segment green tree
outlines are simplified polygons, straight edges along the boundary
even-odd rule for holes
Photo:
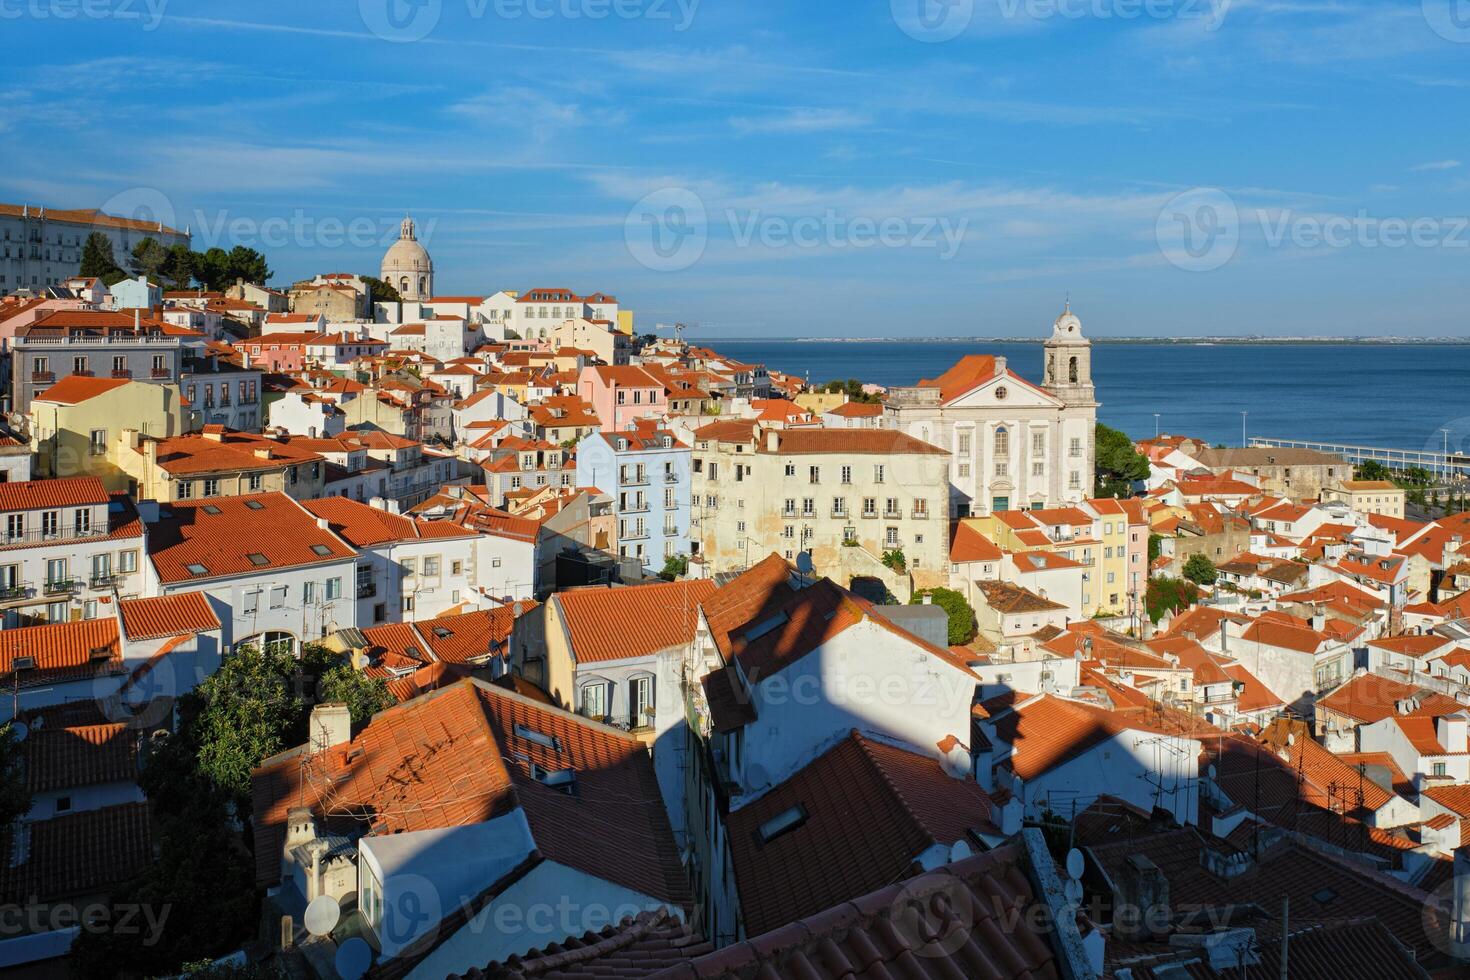
[[[227,658],[218,670],[196,689],[201,703],[194,727],[199,772],[244,808],[248,808],[251,769],[270,756],[283,750],[304,734],[304,678],[296,659],[285,650],[262,650],[246,646]]]
[[[402,298],[397,289],[391,284],[375,277],[367,276],[360,276],[364,283],[368,284],[371,302],[401,302]]]
[[[1367,459],[1356,467],[1356,477],[1361,480],[1384,481],[1392,479],[1393,474],[1384,464],[1377,460]]]
[[[230,830],[224,810],[217,802],[206,797],[190,799],[182,810],[171,812],[155,807],[157,857],[137,879],[112,893],[113,908],[139,907],[147,913],[138,915],[135,929],[82,930],[71,948],[71,975],[80,978],[144,977],[173,974],[181,964],[223,956],[254,936],[260,913],[252,859]]]
[[[7,723],[0,727],[0,839],[4,839],[16,821],[30,810],[32,803],[25,772],[23,755],[12,724]]]
[[[104,279],[114,274],[122,272],[116,261],[111,240],[103,232],[93,232],[86,239],[83,246],[79,274],[84,277],[92,277]]]
[[[1133,484],[1147,479],[1150,471],[1147,457],[1138,452],[1133,442],[1124,433],[1098,422],[1096,428],[1096,493],[1103,497],[1127,498],[1133,496]]]
[[[159,285],[178,290],[188,289],[192,285],[196,253],[183,244],[173,244],[167,250],[167,257],[159,272],[160,278]]]
[[[972,607],[959,591],[942,587],[917,591],[912,595],[911,604],[922,604],[926,595],[930,597],[933,604],[944,609],[948,617],[948,641],[950,645],[963,645],[969,643],[975,636],[978,631],[976,615]]]
[[[342,664],[329,670],[321,676],[317,688],[320,702],[346,702],[353,724],[366,722],[375,714],[393,705],[395,700],[388,690],[384,680],[369,677],[349,664]]]
[[[131,252],[131,271],[134,276],[142,275],[150,281],[161,285],[164,281],[163,271],[170,259],[170,251],[151,237],[146,237],[135,245]]]
[[[1156,624],[1168,613],[1177,611],[1188,607],[1198,600],[1198,587],[1192,582],[1182,579],[1156,575],[1148,580],[1145,597],[1145,609],[1151,621]]]
[[[1161,534],[1151,533],[1148,540],[1148,560],[1150,565],[1160,557],[1162,553],[1162,543],[1164,538]]]
[[[689,563],[688,556],[675,554],[668,557],[662,569],[659,573],[659,577],[667,581],[673,581],[687,574]]]
[[[271,272],[266,259],[259,251],[243,246],[237,245],[232,248],[227,256],[225,265],[227,280],[214,288],[222,288],[233,284],[238,279],[257,285],[264,285],[270,278]]]
[[[1184,577],[1190,581],[1200,585],[1212,585],[1218,580],[1218,573],[1216,567],[1209,557],[1200,552],[1190,556],[1186,562],[1183,571]]]

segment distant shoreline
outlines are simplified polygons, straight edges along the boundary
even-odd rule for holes
[[[1470,345],[1470,338],[1318,337],[1208,337],[1184,338],[1109,337],[1091,337],[1093,345],[1248,346],[1465,346]],[[878,338],[826,337],[799,338],[779,337],[690,337],[690,341],[698,344],[745,343],[779,344],[970,343],[1008,344],[1043,344],[1046,338],[1036,337],[953,337]]]

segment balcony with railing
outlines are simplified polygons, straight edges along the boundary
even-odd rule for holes
[[[166,367],[162,368],[156,367],[150,368],[150,377],[154,379],[167,379],[172,376],[172,372]]]
[[[89,579],[90,588],[94,589],[103,589],[110,588],[121,580],[122,576],[120,573],[110,571],[91,575]]]
[[[113,369],[110,376],[114,379],[131,379],[134,373],[129,369],[123,368],[125,369]]]
[[[56,376],[54,372],[50,371],[32,371],[30,377],[32,384],[50,384],[55,382]]]
[[[18,532],[0,531],[0,547],[12,545],[52,542],[83,541],[104,537],[109,533],[105,528],[94,528],[80,529],[73,527],[51,529],[32,529]]]
[[[377,583],[370,581],[357,584],[357,599],[363,599],[374,598],[377,594]]]
[[[50,596],[70,595],[80,591],[83,585],[80,580],[68,578],[64,579],[48,580],[45,584],[43,590],[45,595]]]
[[[30,598],[32,591],[30,587],[24,583],[18,582],[10,586],[0,587],[0,604],[8,604],[26,600]]]

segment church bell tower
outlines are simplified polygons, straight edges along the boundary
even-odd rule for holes
[[[1044,346],[1044,389],[1070,405],[1096,407],[1096,401],[1091,372],[1091,343],[1083,334],[1080,319],[1072,313],[1068,302],[1062,314],[1055,320],[1052,332]]]

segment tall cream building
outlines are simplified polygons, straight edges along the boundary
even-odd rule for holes
[[[921,380],[917,386],[892,389],[886,408],[888,426],[949,451],[951,509],[956,516],[1059,506],[1088,499],[1093,495],[1097,403],[1091,375],[1091,344],[1083,334],[1081,322],[1068,306],[1056,320],[1043,349],[1043,384],[1039,387],[1010,370],[1004,357],[970,354],[937,378]]]
[[[791,562],[804,552],[812,557],[815,572],[847,584],[855,574],[887,578],[880,561],[885,553],[903,553],[906,574],[918,588],[947,584],[949,537],[948,496],[945,491],[946,452],[898,432],[879,429],[763,428],[752,420],[723,420],[706,425],[693,433],[692,492],[695,532],[707,570],[712,574],[747,568],[775,551]]]

